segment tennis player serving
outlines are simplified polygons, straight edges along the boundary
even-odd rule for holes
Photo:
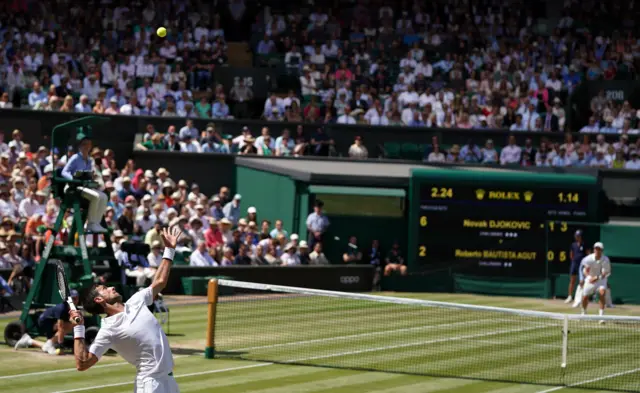
[[[155,297],[165,288],[174,256],[176,244],[182,232],[176,225],[169,230],[165,228],[162,235],[165,248],[162,260],[151,285],[133,295],[126,303],[122,303],[122,296],[112,287],[97,285],[91,287],[83,302],[84,309],[93,314],[106,314],[96,338],[88,350],[84,343],[85,329],[81,313],[77,311],[70,311],[71,320],[80,317],[74,328],[74,351],[77,370],[84,371],[95,365],[106,351],[111,348],[118,352],[125,360],[137,368],[134,393],[179,393],[179,389],[173,375],[173,358],[167,338],[160,325],[148,308],[152,304]]]

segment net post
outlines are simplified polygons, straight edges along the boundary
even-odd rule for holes
[[[563,331],[562,354],[562,361],[561,366],[563,369],[566,368],[567,363],[568,341],[568,333],[569,319],[567,314],[565,314],[563,320]]]
[[[206,359],[213,359],[215,352],[214,346],[215,336],[215,327],[216,313],[218,298],[218,280],[214,278],[209,280],[208,285],[208,313],[207,330],[206,345],[204,355]]]

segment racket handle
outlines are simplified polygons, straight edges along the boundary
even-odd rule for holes
[[[69,305],[71,310],[76,311],[77,309],[74,304],[72,299],[70,297],[67,301]],[[81,317],[76,317],[72,320],[77,324],[79,324],[81,321]]]

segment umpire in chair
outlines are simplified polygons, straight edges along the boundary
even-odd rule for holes
[[[81,132],[77,134],[78,148],[78,153],[74,154],[68,161],[62,170],[61,176],[70,180],[91,180],[96,179],[101,184],[101,177],[96,175],[94,159],[89,155],[92,148],[92,142],[87,135]],[[108,199],[105,193],[99,190],[87,187],[77,187],[81,194],[89,203],[87,214],[86,231],[90,233],[103,233],[107,231],[100,224],[106,210]]]

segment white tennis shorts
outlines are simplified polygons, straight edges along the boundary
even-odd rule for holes
[[[168,375],[164,377],[136,377],[134,389],[134,393],[179,393],[179,388],[173,376]]]
[[[585,281],[583,291],[583,296],[591,296],[595,294],[600,288],[602,288],[606,290],[607,286],[607,280],[608,279],[604,278],[591,283]]]

